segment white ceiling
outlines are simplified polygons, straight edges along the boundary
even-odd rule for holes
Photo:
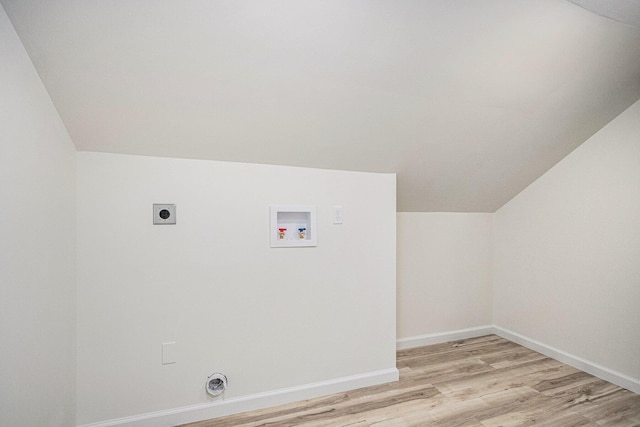
[[[78,149],[84,150],[398,173],[398,211],[495,211],[640,97],[640,28],[606,18],[564,0],[128,0],[1,0]]]

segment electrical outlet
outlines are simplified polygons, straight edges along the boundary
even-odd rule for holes
[[[343,214],[343,206],[333,206],[332,209],[332,223],[335,224],[343,224],[344,217]]]
[[[153,225],[172,224],[170,225],[176,224],[176,204],[153,204]]]

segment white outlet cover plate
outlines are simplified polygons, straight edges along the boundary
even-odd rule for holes
[[[343,224],[344,220],[343,210],[343,206],[333,206],[332,209],[332,223],[335,224]]]

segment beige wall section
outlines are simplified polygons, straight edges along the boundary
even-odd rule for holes
[[[488,325],[491,325],[491,271],[492,249],[492,214],[480,213],[404,213],[397,213],[398,230],[397,299],[398,324],[397,334],[399,339]]]
[[[395,175],[391,175],[81,152],[77,157],[78,175],[78,425],[87,423],[209,402],[204,386],[206,377],[217,370],[228,375],[230,384],[225,399],[395,368],[395,264],[396,242]],[[318,246],[309,248],[269,248],[269,204],[317,205]],[[152,226],[152,203],[177,203],[177,225]],[[177,364],[161,365],[161,342],[176,341]],[[330,224],[330,209],[334,204],[344,206],[344,225]]]
[[[1,5],[0,8],[0,209],[0,426],[74,426],[75,406],[75,208],[74,173],[75,149],[40,80]]]
[[[495,216],[494,317],[495,324],[635,379],[640,380],[640,210],[640,102],[637,102],[497,212]]]

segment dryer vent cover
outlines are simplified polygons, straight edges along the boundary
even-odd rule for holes
[[[206,384],[206,389],[208,394],[212,396],[218,396],[226,390],[227,384],[227,378],[225,374],[219,373],[214,373],[208,377]]]

